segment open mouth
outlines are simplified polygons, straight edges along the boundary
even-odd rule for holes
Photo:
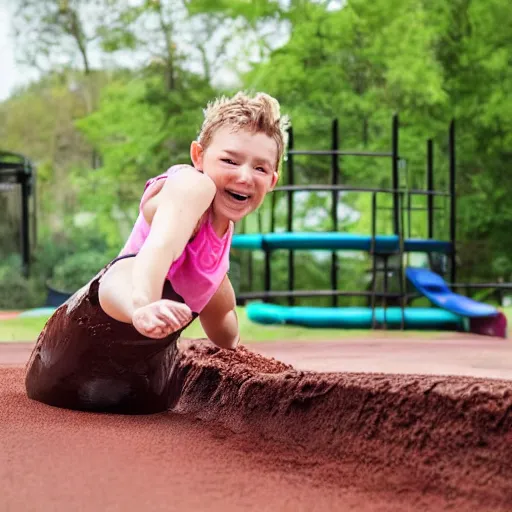
[[[243,194],[228,190],[225,191],[231,196],[231,197],[237,201],[242,202],[244,202],[248,200],[251,196],[249,195]]]

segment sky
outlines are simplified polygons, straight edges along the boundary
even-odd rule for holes
[[[17,87],[25,85],[38,78],[39,74],[35,69],[23,66],[16,60],[14,47],[15,43],[12,31],[13,9],[9,4],[10,0],[0,0],[0,101],[7,99]],[[129,67],[143,64],[136,52],[129,52],[125,55],[118,53],[110,59]],[[89,47],[89,56],[91,64],[95,67],[109,64],[108,59],[93,47]],[[236,74],[229,68],[223,68],[219,77],[214,77],[214,81],[220,84],[225,85],[236,81]],[[288,36],[276,33],[276,38],[280,43]],[[195,71],[199,71],[192,61],[189,67]],[[235,40],[231,44],[236,54],[237,44]],[[186,49],[186,40],[181,40],[180,44]]]
[[[0,101],[7,99],[17,87],[24,85],[38,78],[38,72],[34,69],[23,66],[16,62],[14,47],[14,38],[12,32],[13,9],[11,0],[0,0]],[[228,67],[219,69],[218,76],[214,78],[214,82],[220,82],[216,85],[227,85],[231,82],[236,82],[236,74]],[[286,26],[274,26],[273,37],[273,46],[279,46],[285,42],[289,36]],[[122,64],[128,66],[136,64],[133,53],[129,53],[124,59],[122,55],[116,55],[116,60]],[[91,47],[90,56],[93,66],[102,65],[100,55]],[[328,9],[333,10],[342,8],[347,0],[331,0]],[[231,45],[233,49],[227,53],[237,52],[237,42],[233,41]],[[285,5],[288,0],[281,0]],[[136,0],[125,0],[130,3]]]
[[[0,0],[0,101],[7,99],[14,91],[17,87],[25,85],[34,80],[38,77],[38,73],[34,70],[21,65],[15,61],[14,38],[12,32],[12,7],[9,7],[9,0]]]
[[[0,0],[0,101],[6,99],[14,89],[15,85],[23,83],[23,75],[20,69],[15,63],[13,44],[10,34],[11,26],[11,15],[6,5],[7,0]]]

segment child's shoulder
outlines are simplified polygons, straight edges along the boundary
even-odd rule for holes
[[[192,166],[184,164],[180,164],[169,168],[162,176],[170,179],[165,180],[170,184],[166,188],[170,190],[179,191],[184,189],[188,192],[195,192],[200,194],[205,193],[208,195],[215,194],[216,190],[215,184],[211,178],[203,172],[198,170]]]
[[[161,190],[166,182],[170,182],[168,188],[180,189],[183,186],[202,186],[207,189],[213,189],[215,185],[211,179],[205,174],[192,166],[187,164],[178,164],[171,167],[161,174],[149,179],[146,183],[144,188],[144,192],[151,188],[154,189]]]
[[[183,174],[183,170],[188,173],[191,171],[195,171],[195,168],[189,165],[185,164],[178,164],[172,166],[162,173],[147,180],[145,186],[145,190],[154,183],[159,181],[164,180],[169,177]]]
[[[202,210],[204,205],[210,203],[214,198],[216,191],[216,187],[213,181],[205,174],[188,165],[176,165],[170,168],[164,173],[151,179],[147,183],[141,200],[140,207],[144,214],[144,218],[152,218],[154,212],[161,203],[180,202],[185,202],[189,207],[199,206]]]

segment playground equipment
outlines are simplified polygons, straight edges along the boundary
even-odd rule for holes
[[[506,337],[506,330],[507,324],[505,316],[495,308],[489,305],[478,302],[470,298],[457,294],[450,290],[444,280],[438,275],[426,269],[414,268],[406,268],[406,274],[408,279],[420,293],[429,299],[432,303],[441,308],[452,313],[469,319],[469,330],[476,333],[502,337]]]
[[[30,269],[31,246],[35,244],[36,234],[35,193],[35,168],[29,159],[19,154],[0,151],[0,203],[3,213],[0,222],[1,245],[3,256],[8,252],[19,252],[22,260],[24,274],[28,276]]]
[[[398,328],[466,330],[496,336],[506,337],[506,319],[497,309],[454,293],[440,276],[427,269],[405,268],[405,259],[412,253],[426,253],[430,259],[435,255],[442,255],[449,260],[449,277],[452,288],[463,287],[470,289],[472,285],[456,283],[456,191],[455,122],[451,122],[449,132],[449,188],[447,192],[434,190],[434,164],[432,139],[427,142],[427,190],[418,190],[400,186],[398,141],[399,122],[397,114],[392,119],[392,147],[390,152],[343,151],[338,149],[338,121],[334,121],[332,127],[332,151],[307,151],[294,149],[293,129],[290,128],[287,158],[288,184],[276,188],[272,197],[271,232],[263,234],[236,234],[233,241],[233,250],[264,251],[264,291],[243,291],[237,294],[239,303],[260,299],[264,303],[252,302],[246,307],[249,319],[261,323],[286,323],[309,326],[356,328]],[[340,156],[391,158],[392,188],[355,187],[338,184],[339,172],[338,160]],[[294,192],[328,191],[332,193],[331,210],[333,231],[320,233],[294,232],[293,227]],[[295,290],[294,250],[331,251],[331,290]],[[371,193],[371,234],[342,233],[338,231],[338,199],[341,192]],[[343,291],[338,289],[338,251],[365,251],[372,257],[371,290]],[[294,184],[294,159],[295,155],[331,156],[331,184],[298,186]],[[273,251],[288,250],[288,290],[271,290],[271,262]],[[449,202],[449,240],[437,239],[434,235],[434,218],[435,214],[434,197],[445,197]],[[391,196],[393,234],[377,234],[378,198],[384,195]],[[287,232],[275,232],[275,194],[287,193]],[[427,209],[427,238],[411,238],[411,211]],[[316,307],[296,306],[295,301],[300,297],[331,297],[332,307]],[[338,297],[368,297],[368,307],[338,307]],[[435,307],[411,307],[410,302],[419,296],[427,297]],[[395,273],[399,287],[399,292],[389,292],[388,277],[391,272]],[[426,196],[427,208],[412,207],[413,196]],[[287,298],[288,306],[268,303],[277,298]],[[383,276],[383,290],[377,290],[377,276],[381,272]],[[408,281],[417,291],[407,292]],[[389,301],[396,301],[400,306],[388,307]],[[248,272],[253,268],[249,259]],[[377,307],[377,301],[382,301],[382,307]],[[500,284],[486,285],[498,288]],[[408,217],[407,229],[404,214]],[[391,258],[397,263],[390,265]]]

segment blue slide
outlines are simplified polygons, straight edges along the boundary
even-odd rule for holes
[[[481,303],[469,298],[455,293],[449,289],[445,281],[437,274],[427,269],[413,268],[406,268],[406,275],[409,280],[419,292],[430,300],[431,302],[439,307],[458,315],[471,318],[496,316],[499,313],[497,309],[489,305]]]

